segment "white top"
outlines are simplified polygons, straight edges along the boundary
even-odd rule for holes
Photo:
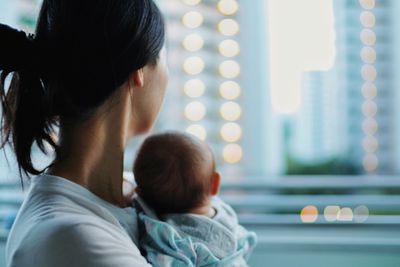
[[[141,255],[137,247],[138,241],[137,216],[134,208],[121,208],[113,205],[101,199],[83,187],[64,178],[44,174],[33,178],[30,190],[19,212],[8,239],[6,250],[6,262],[8,267],[20,267],[24,266],[37,267],[71,267],[75,266],[96,267],[151,267]]]

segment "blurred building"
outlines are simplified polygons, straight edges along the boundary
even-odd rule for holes
[[[394,173],[395,155],[395,130],[392,123],[396,115],[394,111],[394,88],[392,82],[391,63],[392,42],[391,37],[392,25],[391,0],[365,0],[355,1],[339,0],[334,2],[336,21],[338,54],[336,66],[343,98],[342,107],[345,111],[343,121],[346,127],[346,144],[347,150],[344,157],[358,168],[360,172],[386,174]]]
[[[174,129],[183,130],[207,141],[214,150],[219,169],[234,176],[242,174],[264,175],[268,173],[281,173],[281,146],[277,146],[276,140],[281,134],[279,127],[270,127],[275,122],[269,107],[269,95],[267,77],[268,71],[267,56],[266,21],[264,16],[266,5],[265,1],[259,0],[248,3],[244,1],[230,0],[213,1],[209,0],[160,0],[159,3],[168,21],[168,44],[170,75],[169,88],[156,130]],[[254,16],[254,10],[261,14]]]
[[[307,72],[303,74],[302,81],[302,104],[299,111],[293,115],[293,120],[291,136],[291,148],[290,153],[295,159],[309,165],[323,163],[340,157],[343,152],[342,125],[340,119],[339,98],[339,94],[334,71],[316,71],[314,72]]]
[[[304,162],[317,164],[321,161],[337,158],[353,166],[358,173],[391,174],[395,172],[397,146],[395,121],[398,116],[395,111],[396,106],[395,97],[396,90],[393,84],[393,64],[391,56],[393,52],[392,32],[394,26],[392,8],[393,1],[387,0],[361,0],[357,1],[333,0],[335,19],[336,43],[336,58],[334,67],[326,72],[313,72],[305,73],[303,77],[303,98],[302,107],[294,118],[292,138],[291,153],[294,157]]]

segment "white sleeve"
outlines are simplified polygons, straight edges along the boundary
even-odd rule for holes
[[[108,229],[94,225],[88,224],[77,224],[61,228],[53,232],[49,235],[45,234],[47,240],[37,240],[37,246],[28,252],[30,257],[22,257],[26,259],[30,258],[31,262],[28,266],[53,267],[82,267],[150,267],[145,258],[141,256],[139,250],[129,238],[112,228]],[[20,261],[18,264],[18,255],[15,255],[12,266],[22,266]],[[20,253],[25,253],[21,250]]]

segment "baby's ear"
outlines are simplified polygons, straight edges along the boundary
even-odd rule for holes
[[[214,196],[218,194],[220,186],[221,180],[221,176],[219,172],[215,172],[212,177],[211,186],[211,192],[210,192],[212,196]]]

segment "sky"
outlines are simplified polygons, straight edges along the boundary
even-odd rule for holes
[[[270,0],[267,8],[268,20],[268,37],[270,44],[271,89],[272,106],[275,112],[282,113],[293,113],[300,109],[301,102],[301,95],[302,73],[309,71],[326,71],[332,68],[334,64],[336,52],[335,43],[335,32],[333,6],[333,0]]]

